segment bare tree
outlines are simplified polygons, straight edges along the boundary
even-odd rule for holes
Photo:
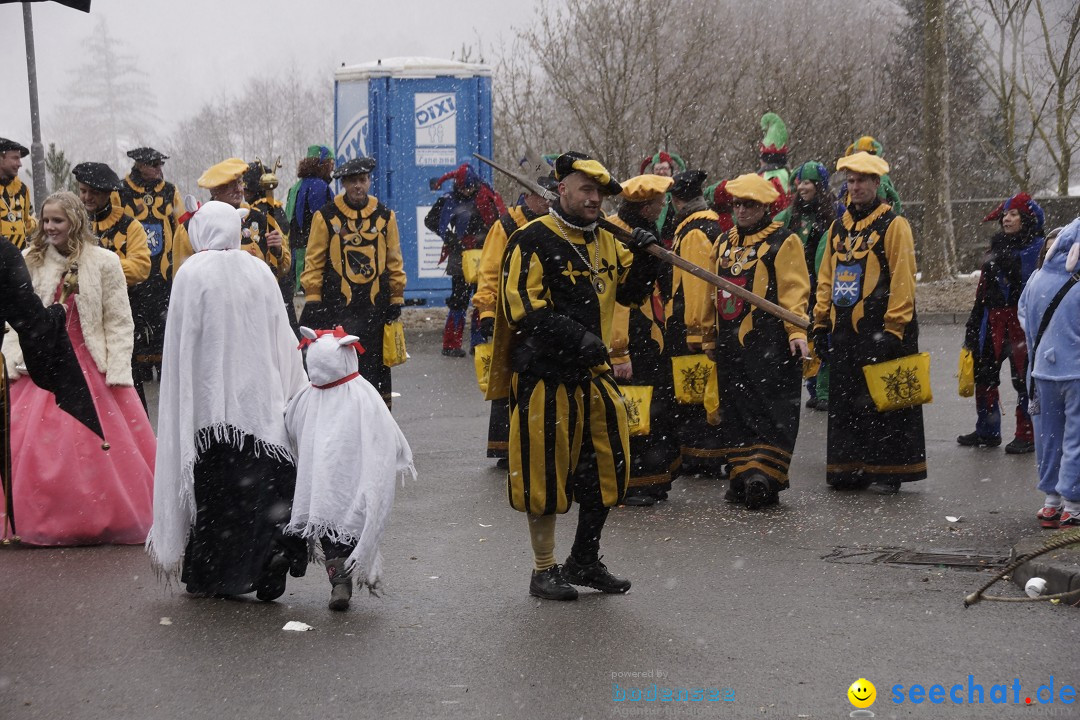
[[[1043,98],[1029,97],[1028,104],[1035,127],[1050,157],[1057,175],[1057,193],[1067,196],[1073,151],[1080,149],[1080,124],[1077,112],[1080,107],[1080,3],[1075,3],[1057,19],[1050,17],[1043,0],[1033,0],[1039,22],[1044,55],[1041,63],[1047,72],[1047,86]],[[1052,122],[1034,122],[1043,115],[1043,108],[1049,108]]]
[[[926,181],[923,188],[924,212],[921,264],[923,279],[930,281],[951,279],[956,273],[956,257],[950,198],[950,167],[949,138],[948,45],[946,37],[946,19],[945,0],[924,0],[925,31],[924,52],[923,114]]]
[[[72,79],[65,93],[66,102],[58,107],[49,122],[50,135],[78,161],[90,160],[105,162],[118,169],[126,164],[125,150],[149,142],[156,123],[156,97],[150,88],[146,73],[140,68],[133,55],[120,52],[118,39],[110,35],[104,19],[99,17],[96,29],[82,44],[83,63],[70,71]]]

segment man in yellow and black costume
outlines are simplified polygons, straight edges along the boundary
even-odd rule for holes
[[[787,488],[789,467],[799,428],[802,362],[809,356],[805,329],[757,309],[738,296],[711,288],[701,309],[705,331],[701,347],[716,360],[721,418],[716,432],[730,466],[730,486],[725,499],[753,510],[778,504],[780,491]],[[732,195],[736,225],[716,241],[711,258],[712,272],[806,319],[811,285],[801,240],[780,223],[771,221],[771,207],[780,195],[772,183],[756,174],[744,174],[727,183],[726,190]]]
[[[616,301],[635,306],[649,297],[657,274],[657,261],[643,249],[658,240],[649,231],[635,230],[632,249],[621,244],[608,232],[597,227],[603,197],[618,194],[622,188],[599,162],[577,152],[561,154],[554,163],[560,201],[546,214],[512,234],[504,259],[487,399],[509,396],[510,432],[508,491],[511,507],[527,513],[534,557],[530,594],[546,599],[572,600],[577,598],[576,584],[611,593],[625,593],[631,581],[613,576],[599,559],[599,541],[609,508],[623,499],[628,479],[628,429],[625,405],[613,377],[607,351]],[[557,565],[554,554],[555,514],[567,512],[575,499],[580,505],[575,541],[565,565]]]
[[[79,195],[91,221],[92,230],[101,246],[113,251],[120,259],[129,293],[131,288],[147,280],[151,270],[151,257],[144,228],[121,203],[119,195],[120,179],[106,163],[85,162],[77,164],[71,171],[78,184]]]
[[[359,357],[359,371],[380,393],[389,408],[391,404],[391,369],[383,364],[384,325],[400,318],[406,283],[397,222],[394,212],[368,193],[376,161],[369,157],[352,158],[334,170],[333,177],[341,179],[344,191],[313,215],[301,281],[307,298],[300,324],[313,328],[331,328],[339,324],[350,334],[358,337],[364,351]]]
[[[664,357],[664,305],[670,296],[671,266],[662,265],[652,292],[645,302],[632,307],[618,303],[614,316],[610,352],[614,374],[620,385],[646,386],[652,388],[649,410],[649,433],[630,436],[630,474],[624,504],[632,506],[650,506],[666,498],[679,464],[679,449],[673,421],[675,402],[670,363]],[[646,174],[633,177],[623,182],[622,201],[615,215],[607,219],[630,233],[639,227],[653,232],[668,200],[667,194],[674,181],[670,176]]]
[[[83,162],[72,168],[72,174],[78,184],[79,195],[91,221],[91,227],[101,246],[111,250],[119,257],[128,289],[128,293],[133,319],[137,317],[135,340],[141,342],[142,348],[133,350],[132,366],[134,386],[145,408],[146,402],[143,383],[152,377],[150,370],[152,364],[145,361],[146,317],[154,313],[155,308],[145,306],[145,294],[139,290],[151,274],[151,258],[146,233],[142,226],[122,204],[118,192],[121,186],[121,180],[106,163]]]
[[[22,159],[29,155],[29,149],[17,142],[0,137],[0,237],[6,238],[21,251],[25,246],[26,240],[36,227],[29,187],[17,176],[22,164]]]
[[[701,267],[710,267],[710,258],[714,245],[722,233],[718,214],[708,206],[701,192],[708,173],[700,170],[687,170],[676,175],[670,193],[675,213],[675,234],[671,251]],[[704,331],[702,313],[711,285],[677,267],[672,267],[671,289],[665,309],[665,357],[669,374],[671,366],[670,358],[700,353]],[[719,478],[723,477],[726,461],[720,440],[714,428],[708,423],[705,408],[699,404],[676,404],[672,419],[680,446],[682,471],[686,473],[700,473]]]
[[[477,289],[472,298],[472,304],[479,314],[480,322],[480,333],[486,342],[491,340],[494,332],[496,311],[499,297],[502,263],[509,237],[518,229],[548,212],[548,201],[542,196],[534,192],[525,192],[519,205],[511,206],[488,231],[484,241],[480,263],[478,268]],[[490,408],[487,447],[487,457],[497,459],[497,467],[508,468],[509,416],[508,399],[502,398],[491,401]],[[536,178],[537,184],[554,193],[558,187],[552,173]]]
[[[245,206],[257,211],[266,219],[266,231],[276,231],[281,235],[283,242],[290,250],[290,264],[293,260],[290,236],[290,226],[283,204],[273,196],[273,190],[277,187],[278,181],[276,176],[258,159],[249,164],[243,176]],[[281,290],[290,325],[299,340],[299,325],[293,300],[295,295],[293,272],[283,272],[278,275],[279,286]]]
[[[173,248],[180,217],[185,209],[177,188],[163,178],[163,165],[168,156],[151,147],[139,147],[125,153],[134,161],[131,170],[123,179],[119,192],[119,202],[141,225],[145,234],[151,265],[148,278],[129,290],[134,321],[136,325],[133,370],[137,384],[152,377],[151,367],[160,365],[171,282],[175,269],[173,265]]]
[[[830,363],[830,399],[828,412],[827,483],[837,489],[865,489],[872,484],[883,493],[897,493],[901,483],[927,478],[922,406],[879,412],[870,396],[862,367],[918,353],[918,326],[915,299],[916,265],[913,238],[909,223],[877,196],[882,178],[889,172],[888,162],[865,151],[839,158],[836,170],[846,170],[850,202],[843,216],[831,224],[818,277],[813,334],[815,351]]]

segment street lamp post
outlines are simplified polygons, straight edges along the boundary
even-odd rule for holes
[[[37,206],[44,200],[46,192],[46,171],[44,159],[44,149],[41,139],[40,116],[38,98],[32,15],[30,2],[22,2],[24,30],[31,116],[32,132],[31,157],[32,161],[32,174],[34,193],[33,201]]]

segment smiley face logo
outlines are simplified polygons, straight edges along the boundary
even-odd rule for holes
[[[864,709],[870,707],[876,701],[876,688],[872,683],[864,678],[860,678],[849,687],[847,692],[848,698],[852,705],[860,709]]]

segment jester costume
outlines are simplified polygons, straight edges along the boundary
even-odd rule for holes
[[[876,198],[864,207],[851,206],[830,228],[820,269],[814,314],[814,350],[828,356],[831,391],[828,410],[827,484],[838,489],[862,489],[875,482],[894,492],[901,483],[924,479],[927,474],[922,406],[878,412],[867,387],[862,366],[918,353],[918,326],[915,302],[915,257],[912,233],[907,221],[894,213],[889,205]],[[852,169],[858,173],[868,169],[863,158]]]
[[[5,238],[14,244],[17,249],[22,250],[25,246],[27,239],[36,227],[36,223],[30,198],[29,189],[19,178],[17,172],[10,178],[0,177],[0,238]],[[29,153],[29,149],[17,142],[0,137],[0,153],[17,152],[20,158],[25,158]]]
[[[465,282],[463,266],[463,251],[481,249],[488,230],[506,210],[501,198],[487,183],[483,182],[471,165],[464,163],[455,170],[442,176],[433,185],[437,189],[447,180],[453,179],[453,189],[437,200],[425,218],[424,225],[444,241],[439,263],[447,262],[446,274],[452,278],[452,293],[447,299],[448,314],[443,336],[443,354],[460,357],[466,355],[462,347],[466,314],[470,297],[475,293],[476,287]],[[479,315],[474,309],[470,324],[472,346],[482,342],[479,330]]]
[[[805,330],[753,307],[741,298],[710,288],[705,300],[703,348],[714,350],[722,418],[717,433],[730,466],[731,487],[726,499],[754,509],[777,503],[777,493],[788,487],[788,470],[799,427],[801,362],[788,348],[791,341],[805,338]],[[781,224],[770,220],[767,213],[757,224],[745,228],[736,226],[716,242],[711,258],[711,269],[720,276],[802,317],[806,317],[809,292],[809,280],[801,241]],[[737,198],[742,178],[761,178],[751,175],[735,179],[728,187]]]
[[[1025,192],[1006,200],[987,216],[984,221],[1000,220],[1011,209],[1020,213],[1020,227],[1011,234],[1003,230],[994,236],[982,265],[974,304],[966,326],[964,346],[972,352],[975,368],[975,392],[977,419],[975,432],[957,437],[959,444],[970,446],[998,446],[1001,441],[1001,413],[998,389],[1001,366],[1008,357],[1013,387],[1017,394],[1015,439],[1007,445],[1006,451],[1014,455],[1035,450],[1032,422],[1028,410],[1026,375],[1028,355],[1026,342],[1017,311],[1020,296],[1037,263],[1043,244],[1043,210]]]

